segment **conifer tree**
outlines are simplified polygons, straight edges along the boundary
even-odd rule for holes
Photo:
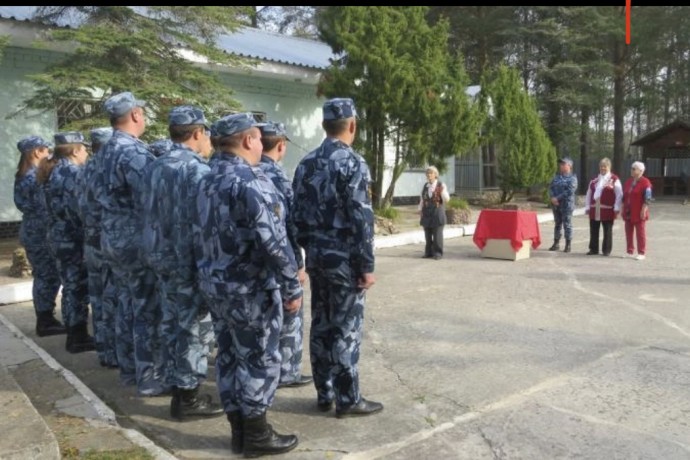
[[[396,181],[405,170],[412,166],[436,165],[442,173],[449,157],[468,152],[477,142],[481,117],[478,107],[473,106],[465,91],[469,83],[462,60],[452,58],[447,50],[448,24],[444,20],[431,27],[426,20],[428,7],[330,7],[319,16],[319,29],[323,39],[331,46],[334,52],[344,54],[341,62],[329,68],[320,84],[320,92],[327,97],[353,97],[358,108],[360,119],[358,123],[362,150],[371,170],[374,181],[372,193],[375,206],[386,207],[391,204]],[[396,153],[392,164],[386,164],[385,153],[387,147]],[[391,178],[390,187],[384,192],[382,188],[384,177],[388,172]]]
[[[147,135],[151,137],[166,133],[167,113],[172,106],[183,104],[196,104],[212,113],[239,108],[239,104],[233,99],[231,90],[221,82],[217,71],[221,65],[240,65],[240,61],[219,48],[217,42],[219,34],[233,32],[239,25],[246,7],[192,6],[131,7],[121,6],[43,6],[38,8],[34,20],[50,24],[67,22],[74,26],[66,28],[51,28],[46,35],[47,40],[66,43],[72,49],[42,73],[31,77],[37,88],[19,110],[53,110],[61,100],[84,99],[95,101],[97,107],[115,92],[130,91],[138,98],[147,101],[148,112],[151,116]],[[81,119],[75,120],[64,129],[85,129],[109,124],[102,110],[96,110]]]
[[[510,201],[515,191],[547,183],[555,170],[556,158],[555,150],[541,122],[534,99],[528,94],[522,85],[518,71],[501,64],[495,72],[485,78],[482,87],[482,98],[485,105],[490,99],[494,115],[487,120],[487,134],[483,142],[494,142],[498,151],[498,177],[502,193],[501,202]]]

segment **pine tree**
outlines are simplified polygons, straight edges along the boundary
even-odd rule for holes
[[[432,27],[426,22],[428,7],[330,7],[319,16],[319,29],[323,38],[335,52],[344,54],[341,64],[329,68],[320,84],[320,92],[328,97],[353,97],[359,112],[358,130],[362,141],[354,147],[361,147],[371,169],[374,182],[372,194],[375,207],[386,207],[391,204],[396,181],[410,165],[422,166],[433,163],[443,173],[448,157],[464,153],[476,144],[481,118],[478,108],[472,106],[464,91],[469,84],[462,60],[452,58],[447,50],[448,24],[444,20]],[[386,165],[384,154],[387,145],[391,145],[395,152],[393,165]],[[381,186],[388,166],[392,178],[388,190],[384,193]]]
[[[239,107],[229,88],[220,81],[217,70],[223,65],[240,65],[241,61],[219,49],[216,43],[219,34],[232,32],[239,26],[242,15],[246,13],[245,7],[190,6],[140,7],[110,6],[42,6],[37,11],[35,20],[51,24],[69,17],[78,27],[53,29],[47,32],[47,40],[68,43],[73,49],[42,73],[31,77],[37,88],[19,110],[53,110],[60,101],[66,99],[87,99],[95,101],[97,106],[114,93],[131,90],[137,98],[146,100],[151,119],[146,135],[153,137],[166,132],[167,113],[172,106],[183,104],[195,104],[210,112],[221,112]],[[75,120],[64,129],[86,130],[92,127],[107,125],[108,121],[100,109],[80,120]],[[207,71],[190,59],[190,55],[207,61]]]
[[[556,161],[555,150],[540,120],[535,101],[522,86],[520,76],[516,69],[501,65],[496,71],[487,75],[482,84],[482,99],[486,105],[490,99],[494,115],[487,120],[487,134],[483,142],[493,142],[498,150],[498,176],[502,193],[501,202],[510,201],[515,191],[547,183],[553,172]]]

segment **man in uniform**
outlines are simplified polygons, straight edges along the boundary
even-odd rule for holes
[[[260,128],[262,135],[263,154],[259,165],[261,169],[273,183],[283,200],[283,204],[286,210],[285,221],[289,241],[294,253],[299,270],[298,276],[302,286],[306,280],[302,251],[297,242],[297,231],[292,220],[291,211],[294,199],[294,195],[291,182],[280,164],[286,154],[288,138],[284,125],[280,123],[269,122]],[[314,381],[311,377],[301,374],[301,368],[303,352],[303,309],[301,308],[294,314],[285,314],[280,339],[280,351],[282,359],[279,388],[290,388],[304,386]]]
[[[258,167],[262,152],[261,133],[251,112],[225,116],[215,124],[219,148],[210,174],[201,179],[196,205],[194,239],[200,288],[207,299],[213,317],[218,345],[216,363],[218,388],[232,431],[232,451],[250,457],[287,452],[297,446],[297,436],[277,434],[266,421],[266,412],[273,402],[280,375],[281,356],[279,350],[279,340],[284,311],[294,313],[301,307],[302,289],[297,276],[298,268],[282,222],[286,211],[274,186]]]
[[[145,102],[136,99],[131,92],[123,92],[109,97],[104,105],[114,131],[112,137],[102,148],[96,159],[98,169],[102,171],[102,178],[97,195],[102,207],[101,232],[101,247],[104,258],[112,267],[113,281],[118,293],[116,328],[117,340],[117,355],[121,381],[125,384],[136,384],[138,393],[143,396],[155,396],[168,391],[162,384],[164,362],[160,362],[158,329],[160,320],[159,300],[155,292],[155,275],[140,258],[142,219],[141,198],[144,168],[155,159],[144,142],[139,139],[146,127],[144,108]]]
[[[167,152],[148,165],[144,173],[143,199],[143,241],[142,250],[145,260],[155,272],[162,298],[161,339],[170,357],[165,383],[172,388],[171,417],[179,419],[189,416],[215,416],[223,413],[222,407],[212,402],[210,395],[198,395],[201,382],[206,379],[208,366],[207,353],[201,340],[199,320],[206,315],[207,308],[196,285],[196,265],[193,250],[191,216],[192,205],[195,201],[199,182],[210,170],[205,160],[211,153],[210,134],[207,121],[202,110],[196,107],[184,105],[173,108],[169,114],[169,129],[172,142]]]
[[[380,403],[366,400],[360,393],[358,366],[363,327],[363,316],[366,290],[375,283],[373,246],[374,240],[374,218],[369,191],[371,176],[364,159],[351,148],[356,132],[356,109],[353,101],[348,98],[336,98],[324,102],[322,126],[327,136],[320,146],[305,156],[298,165],[293,181],[295,200],[293,218],[298,230],[298,243],[306,250],[306,269],[310,279],[312,305],[310,339],[310,356],[314,382],[317,392],[317,407],[323,411],[329,411],[335,402],[337,417],[365,416],[381,411],[384,407]]]
[[[553,178],[549,188],[549,194],[553,210],[555,226],[554,231],[554,244],[548,249],[551,251],[556,251],[560,249],[560,241],[562,230],[565,235],[565,245],[564,252],[571,252],[572,230],[572,216],[575,205],[575,195],[578,185],[577,176],[572,171],[573,161],[568,157],[563,157],[558,160],[559,166],[559,171]]]
[[[111,278],[111,271],[108,265],[104,263],[100,245],[101,231],[101,207],[96,195],[98,191],[96,184],[102,182],[101,171],[97,168],[96,159],[102,146],[112,137],[113,130],[110,126],[91,130],[90,134],[92,155],[80,173],[80,187],[82,191],[78,196],[78,202],[84,229],[84,256],[88,274],[88,284],[89,298],[92,312],[94,337],[98,356],[101,366],[111,368],[118,368],[116,351],[115,328],[115,316],[117,296]]]

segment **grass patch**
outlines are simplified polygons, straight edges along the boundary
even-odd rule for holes
[[[374,212],[377,216],[395,221],[399,218],[400,213],[396,208],[390,207],[385,208],[380,208],[375,210]]]
[[[155,457],[150,454],[146,449],[139,447],[123,450],[99,451],[89,450],[82,453],[76,448],[71,448],[61,449],[62,459],[75,460],[154,460]]]

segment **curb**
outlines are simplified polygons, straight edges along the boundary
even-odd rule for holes
[[[179,460],[175,456],[158,446],[143,434],[133,429],[125,429],[118,424],[114,412],[74,374],[65,368],[30,338],[28,337],[4,316],[0,312],[0,323],[9,330],[10,334],[5,340],[16,342],[18,346],[30,349],[40,359],[49,367],[62,376],[68,384],[72,386],[97,417],[95,420],[103,422],[115,428],[134,444],[145,449],[157,460]],[[15,384],[19,393],[26,399],[32,410],[41,420],[45,424],[42,418],[19,385]],[[26,447],[22,452],[26,452],[29,448],[33,453],[40,445]],[[29,409],[25,407],[21,411],[28,411]],[[8,458],[27,458],[14,456]],[[51,431],[50,436],[55,439]],[[54,445],[57,449],[57,440]],[[82,417],[89,420],[89,417]]]

